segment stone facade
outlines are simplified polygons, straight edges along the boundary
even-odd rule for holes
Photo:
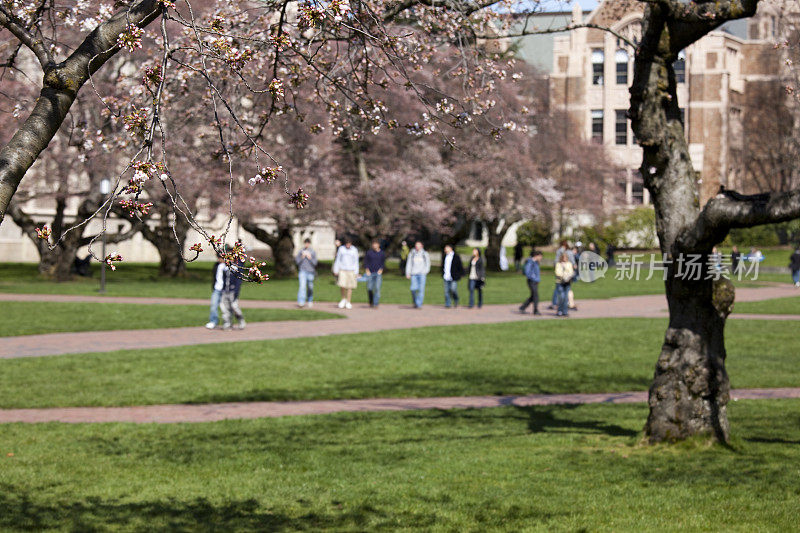
[[[571,25],[589,24],[611,29],[584,28],[553,34],[552,61],[544,62],[534,57],[525,46],[519,46],[522,59],[539,66],[549,64],[551,104],[566,111],[574,127],[584,138],[603,144],[624,172],[607,180],[609,197],[621,193],[627,206],[648,203],[649,199],[638,170],[641,163],[641,149],[636,145],[625,113],[629,106],[629,87],[632,81],[634,49],[627,41],[638,42],[641,34],[642,3],[634,0],[610,0],[602,2],[593,12],[582,12],[577,5],[571,14]],[[775,48],[778,8],[765,3],[753,19],[731,22],[712,32],[684,51],[675,66],[678,89],[692,160],[698,175],[698,189],[703,203],[722,186],[745,189],[740,172],[743,140],[742,125],[748,88],[754,84],[773,83],[779,79],[781,58]],[[556,18],[553,14],[546,14],[548,20]]]

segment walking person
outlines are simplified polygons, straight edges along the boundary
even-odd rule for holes
[[[205,327],[208,329],[216,329],[219,318],[219,308],[225,281],[225,274],[227,267],[224,262],[222,256],[218,254],[217,258],[217,262],[214,266],[212,272],[212,290],[209,319]]]
[[[560,262],[562,255],[566,254],[570,262],[575,264],[573,252],[570,250],[568,241],[564,240],[560,243],[559,247],[555,253],[555,258],[554,267]],[[553,292],[550,309],[557,309],[558,289],[558,283],[556,282]]]
[[[464,269],[463,264],[459,255],[455,253],[453,246],[447,244],[444,248],[444,256],[442,262],[441,271],[444,284],[445,305],[446,309],[451,307],[451,301],[453,307],[458,307],[459,300],[458,289],[458,281],[464,276]]]
[[[575,271],[574,267],[567,254],[560,255],[560,259],[555,266],[555,275],[557,291],[557,316],[568,317],[569,293],[571,284]]]
[[[530,293],[528,299],[520,306],[519,311],[525,313],[529,305],[533,304],[533,315],[541,315],[538,309],[539,299],[538,290],[538,286],[541,277],[540,264],[542,257],[542,253],[536,250],[531,250],[530,256],[526,261],[523,268],[523,272],[525,276]]]
[[[222,292],[220,305],[222,314],[223,330],[231,330],[231,319],[232,315],[238,322],[237,329],[244,329],[246,324],[243,314],[239,305],[239,295],[242,282],[241,271],[244,267],[244,262],[238,262],[225,268],[224,279],[224,284]]]
[[[297,303],[299,307],[304,307],[306,304],[309,308],[313,307],[313,293],[314,281],[316,277],[316,270],[318,262],[316,253],[311,247],[311,239],[305,238],[303,245],[303,249],[296,255],[295,260],[298,267],[298,275],[299,287],[297,295]]]
[[[731,258],[731,268],[733,273],[737,274],[741,264],[742,255],[739,251],[738,247],[734,245],[730,254]]]
[[[407,258],[405,274],[410,281],[410,289],[412,296],[413,303],[415,308],[421,308],[424,301],[426,277],[430,270],[430,258],[421,241],[416,241],[413,251],[412,249]]]
[[[520,272],[523,266],[522,262],[523,256],[523,247],[522,243],[518,241],[515,245],[513,249],[513,257],[515,269],[518,272]]]
[[[485,278],[486,272],[485,267],[485,263],[478,248],[473,248],[469,266],[468,286],[469,290],[469,308],[475,307],[475,292],[478,292],[477,307],[480,309],[483,303],[483,288],[485,284]]]
[[[352,240],[347,238],[344,245],[338,248],[332,270],[333,274],[337,276],[337,284],[340,288],[341,295],[341,299],[337,307],[341,308],[352,309],[352,292],[357,286],[357,275],[359,268],[359,257],[357,248],[352,244]]]
[[[364,264],[367,280],[367,286],[368,298],[370,307],[376,307],[379,305],[382,282],[382,275],[385,268],[386,254],[381,248],[379,242],[376,240],[372,242],[372,248],[365,253]]]
[[[407,260],[410,251],[407,243],[404,239],[401,244],[399,255],[400,259],[399,266],[401,275],[405,275]]]
[[[792,278],[795,287],[800,287],[800,246],[799,244],[790,257],[789,269],[791,270]]]

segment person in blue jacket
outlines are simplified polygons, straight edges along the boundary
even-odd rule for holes
[[[529,298],[520,306],[519,311],[525,313],[529,305],[533,304],[533,315],[541,315],[538,309],[539,299],[538,290],[538,286],[541,277],[540,268],[540,262],[542,258],[542,253],[536,250],[532,250],[529,257],[526,261],[523,268],[523,272],[526,278],[530,294]]]

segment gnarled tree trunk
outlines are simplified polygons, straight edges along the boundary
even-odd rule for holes
[[[745,207],[732,204],[726,195],[713,199],[701,211],[696,182],[697,178],[690,159],[678,102],[673,64],[679,52],[727,20],[753,15],[757,1],[688,4],[674,0],[665,0],[647,5],[642,27],[642,39],[637,50],[629,113],[636,136],[643,149],[642,177],[652,196],[661,251],[667,256],[668,268],[665,286],[669,309],[669,324],[649,395],[650,413],[644,431],[651,442],[679,440],[696,435],[705,435],[722,442],[728,441],[729,429],[726,410],[730,385],[725,366],[724,325],[734,301],[734,291],[731,282],[708,280],[708,256],[713,246],[723,239],[731,227],[750,225],[759,217],[740,218],[736,212],[758,207],[747,198]],[[702,265],[699,271],[690,273],[680,261],[696,256]]]
[[[278,220],[275,231],[270,232],[262,228],[257,224],[250,221],[242,221],[242,227],[247,231],[254,235],[258,240],[268,245],[272,251],[274,264],[274,270],[271,275],[275,277],[290,277],[296,274],[296,266],[294,260],[294,247],[293,234],[294,226],[289,222]]]
[[[497,272],[501,271],[500,264],[500,251],[502,246],[502,242],[508,230],[509,225],[500,220],[497,219],[487,222],[488,241],[485,251],[485,260],[487,270]],[[500,229],[502,223],[502,229]]]

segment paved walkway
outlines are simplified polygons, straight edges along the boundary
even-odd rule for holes
[[[421,309],[414,309],[409,305],[382,304],[379,309],[371,309],[365,304],[356,304],[352,310],[339,310],[334,303],[322,302],[315,306],[315,310],[332,311],[344,314],[347,318],[323,320],[309,322],[285,321],[250,323],[245,330],[224,332],[220,330],[209,331],[201,326],[180,328],[62,333],[0,338],[0,359],[112,351],[118,350],[169,347],[241,341],[252,341],[321,336],[435,326],[478,324],[557,319],[554,312],[545,310],[543,316],[520,315],[515,305],[492,305],[477,309],[445,309],[440,306],[425,306]],[[579,311],[571,313],[571,319],[641,317],[666,318],[666,303],[664,295],[648,295],[596,300],[582,300],[578,302]],[[0,294],[0,301],[85,302],[131,303],[148,305],[171,304],[207,304],[206,300],[190,299],[118,297],[56,295]],[[795,295],[790,285],[737,289],[737,301],[756,301]],[[286,309],[295,307],[292,302],[241,300],[244,308],[275,308]],[[732,315],[733,318],[753,318],[773,320],[800,320],[800,315]]]
[[[607,403],[614,404],[646,402],[647,392],[626,392],[624,393],[529,395],[519,396],[489,396],[344,400],[283,402],[250,402],[192,405],[162,405],[123,407],[88,407],[0,410],[0,423],[38,423],[51,422],[74,423],[103,423],[116,422],[139,423],[191,423],[210,422],[233,419],[249,419],[338,413],[343,412],[374,412],[431,409],[460,409],[511,406],[525,407],[531,406],[566,405]],[[731,391],[732,400],[747,399],[800,398],[800,388],[785,388],[781,389],[742,389]]]

